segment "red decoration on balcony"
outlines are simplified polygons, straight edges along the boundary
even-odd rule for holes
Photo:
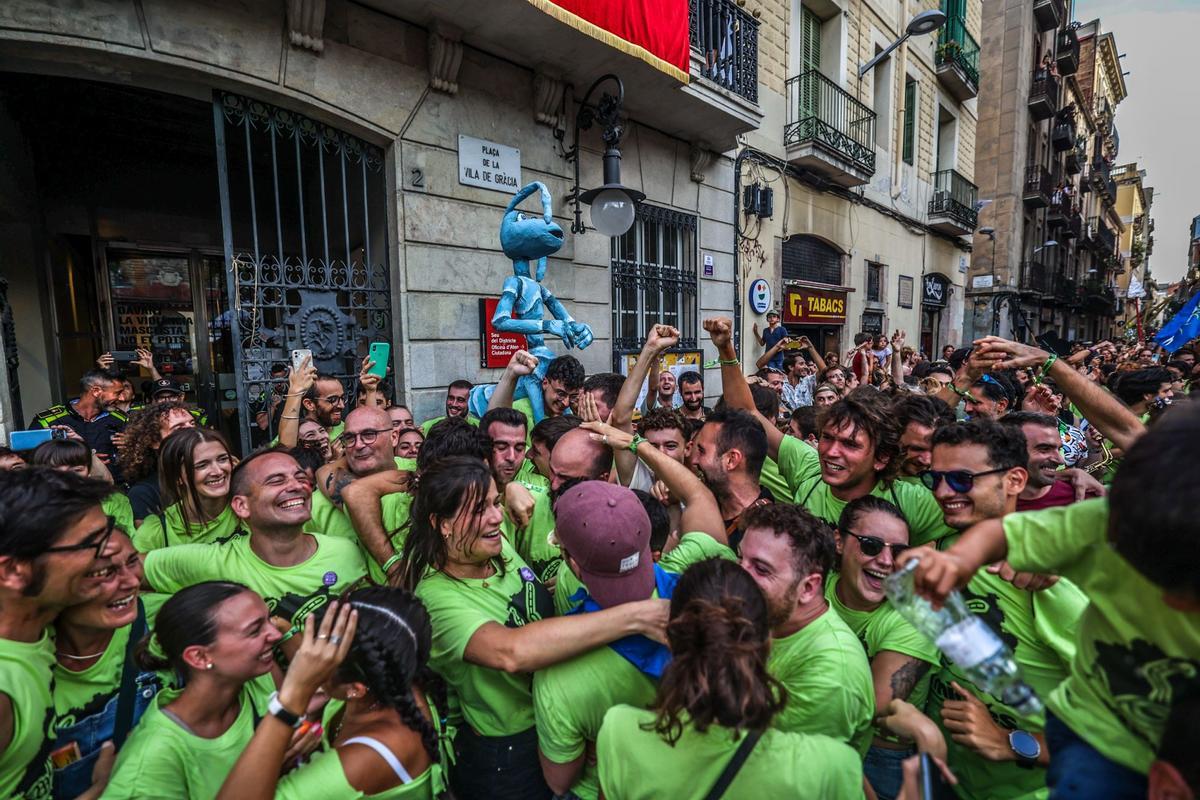
[[[689,8],[687,0],[529,0],[532,4],[569,25],[622,51],[635,56],[685,82],[689,73]]]

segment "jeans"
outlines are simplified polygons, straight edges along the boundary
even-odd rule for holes
[[[54,785],[53,790],[55,800],[76,797],[92,785],[92,774],[102,743],[113,738],[119,693],[115,690],[105,705],[90,716],[74,720],[73,724],[56,728],[56,748],[75,742],[81,755],[80,759],[60,769],[55,769],[53,776]],[[137,676],[131,730],[162,687],[161,679],[156,672],[142,672]]]
[[[1050,760],[1046,775],[1051,800],[1090,800],[1095,797],[1110,800],[1143,800],[1147,797],[1148,785],[1146,776],[1108,759],[1080,737],[1062,721],[1048,711],[1045,733]]]
[[[903,781],[902,761],[912,755],[912,750],[900,750],[871,746],[864,760],[863,767],[864,776],[868,779],[880,800],[894,800],[901,790]]]
[[[450,786],[457,800],[549,800],[554,796],[545,782],[538,755],[536,730],[532,728],[514,735],[499,737],[485,737],[476,733],[468,726],[460,727],[454,742],[455,762],[450,773]]]

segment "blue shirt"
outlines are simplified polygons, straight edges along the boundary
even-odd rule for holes
[[[784,326],[781,325],[773,330],[769,328],[763,331],[762,336],[764,347],[767,351],[784,338],[788,336],[788,332]],[[775,354],[768,363],[768,366],[773,368],[782,369],[783,361],[783,352],[781,351]]]

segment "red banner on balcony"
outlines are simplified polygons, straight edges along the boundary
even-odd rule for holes
[[[528,0],[535,6],[565,23],[617,49],[634,56],[686,83],[689,75],[689,8],[687,0]]]

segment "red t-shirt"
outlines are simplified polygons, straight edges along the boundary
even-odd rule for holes
[[[1074,503],[1076,499],[1074,486],[1068,480],[1057,480],[1046,494],[1039,498],[1033,499],[1026,499],[1018,498],[1016,511],[1021,512],[1068,505]]]

